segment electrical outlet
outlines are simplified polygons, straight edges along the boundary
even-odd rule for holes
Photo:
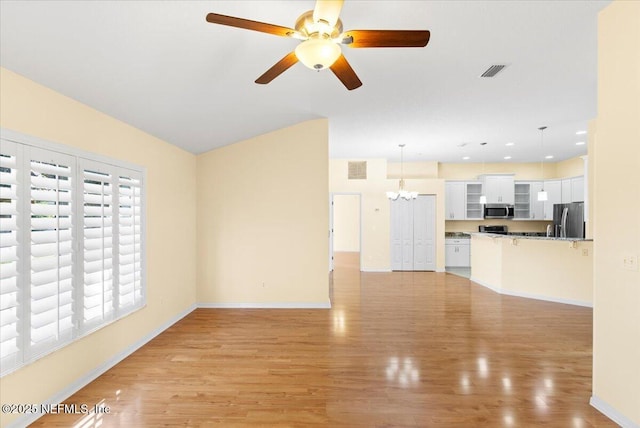
[[[636,255],[630,254],[625,254],[623,260],[623,265],[624,269],[632,271],[638,271],[638,258]]]
[[[589,255],[589,251],[588,248],[583,248],[582,250],[582,254],[583,256],[587,256]]]

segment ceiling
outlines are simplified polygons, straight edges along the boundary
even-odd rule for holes
[[[406,143],[405,160],[456,162],[520,162],[541,160],[543,155],[553,155],[555,161],[586,154],[585,135],[576,135],[596,115],[597,63],[597,13],[610,1],[381,1],[346,0],[341,15],[345,29],[430,29],[432,38],[426,48],[342,49],[364,86],[348,92],[330,71],[315,72],[298,63],[267,85],[256,85],[254,80],[295,47],[299,41],[205,22],[206,13],[213,12],[291,27],[299,15],[315,6],[312,0],[276,1],[13,1],[0,1],[0,65],[195,154],[200,153],[313,118],[329,118],[330,158],[399,158],[398,144]],[[509,66],[492,79],[478,77],[492,64],[505,63]],[[537,127],[547,125],[543,140]]]

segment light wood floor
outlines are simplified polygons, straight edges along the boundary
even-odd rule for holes
[[[224,426],[439,427],[607,427],[615,425],[590,406],[592,354],[592,309],[498,295],[459,276],[442,273],[359,273],[354,255],[337,256],[333,277],[331,310],[196,310],[127,359],[67,400],[67,403],[109,405],[111,414],[82,416],[46,415],[33,426],[96,427]]]

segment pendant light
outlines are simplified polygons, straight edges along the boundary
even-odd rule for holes
[[[479,203],[482,204],[486,204],[487,202],[487,198],[484,189],[485,186],[482,186],[482,190],[481,195],[479,199]],[[485,172],[485,158],[484,149],[481,151],[483,152],[482,157],[482,176],[484,176]],[[479,143],[482,147],[486,146],[486,142]]]
[[[548,193],[544,189],[544,156],[545,158],[544,151],[544,138],[543,134],[545,129],[548,127],[544,126],[538,128],[541,134],[541,177],[543,186],[541,190],[537,194],[537,201],[548,201]]]
[[[386,192],[386,196],[391,200],[397,200],[398,198],[402,198],[407,200],[416,199],[419,193],[415,191],[408,191],[404,190],[403,165],[403,150],[406,144],[400,144],[399,146],[401,150],[401,177],[399,183],[399,188],[398,192],[390,191]]]

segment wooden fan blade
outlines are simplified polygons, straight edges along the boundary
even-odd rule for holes
[[[343,33],[343,43],[352,48],[367,48],[390,47],[423,47],[427,45],[430,37],[430,32],[426,30],[412,31],[414,30],[351,30]]]
[[[293,65],[298,62],[298,58],[296,57],[295,52],[292,51],[279,61],[256,80],[255,83],[262,84],[267,84],[277,77]]]
[[[229,16],[214,13],[210,13],[206,15],[206,20],[211,23],[235,27],[286,37],[295,34],[296,30],[286,27],[240,18]]]
[[[341,55],[330,68],[331,70],[338,78],[344,85],[348,90],[352,90],[360,87],[362,83],[344,56],[345,55]]]

